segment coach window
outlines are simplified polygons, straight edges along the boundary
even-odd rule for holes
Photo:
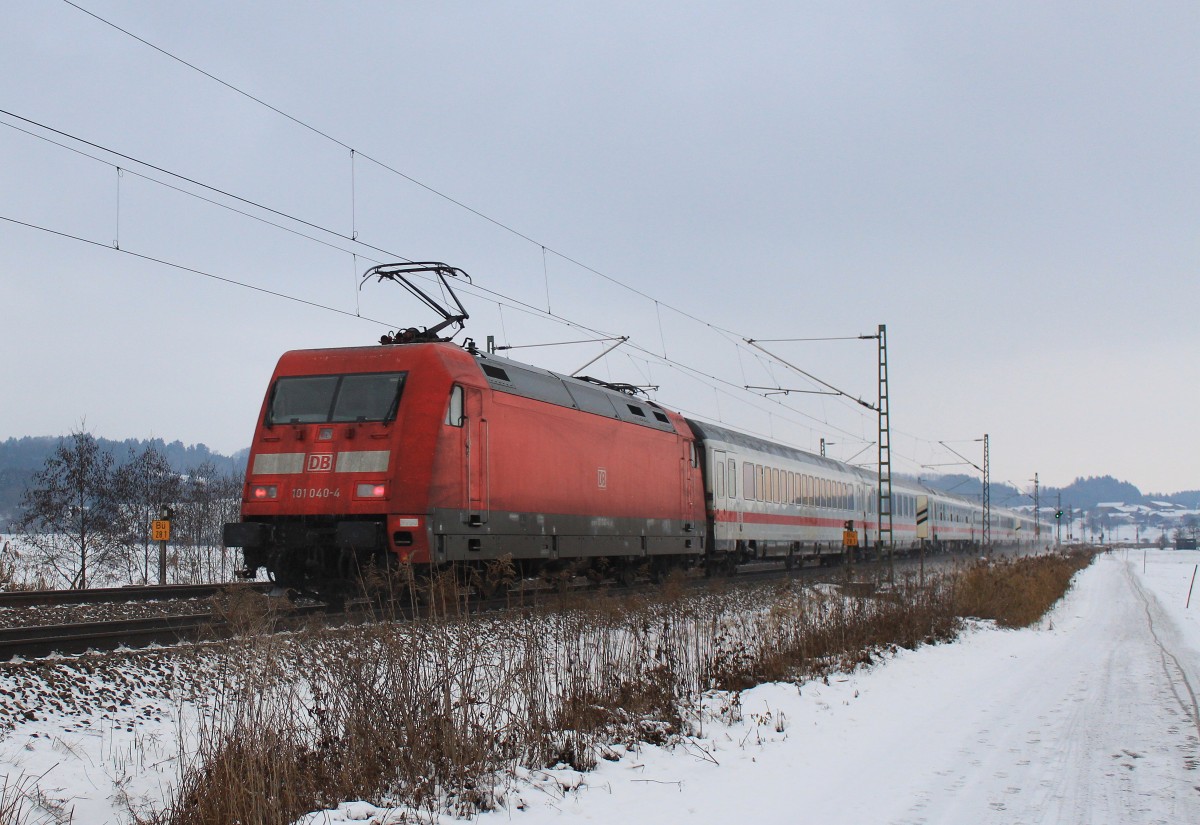
[[[459,385],[454,385],[451,390],[445,423],[452,426],[461,427],[463,423],[463,388]]]
[[[763,495],[764,490],[763,475],[764,468],[760,465],[756,465],[755,470],[755,481],[754,486],[755,496],[755,500],[762,501],[764,500]]]
[[[754,500],[754,464],[751,462],[743,462],[743,498],[748,501]]]
[[[735,498],[737,494],[736,475],[736,464],[735,459],[731,458],[727,460],[728,466],[728,474],[727,472],[729,491],[729,499]]]
[[[719,462],[714,465],[715,473],[714,488],[713,492],[716,498],[721,499],[725,498],[725,466],[723,462]]]

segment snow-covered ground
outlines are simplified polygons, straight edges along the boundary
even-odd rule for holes
[[[1013,632],[977,626],[956,643],[900,652],[870,669],[803,686],[767,684],[743,693],[737,707],[725,696],[712,696],[702,735],[670,749],[646,746],[628,752],[617,748],[589,774],[565,770],[525,772],[507,791],[507,808],[478,816],[478,823],[620,822],[632,825],[680,821],[780,823],[1200,823],[1200,721],[1195,694],[1200,687],[1200,582],[1186,609],[1189,583],[1200,553],[1137,549],[1101,556],[1039,628]],[[110,707],[71,706],[50,694],[70,694],[71,686],[0,672],[0,773],[66,803],[78,823],[126,822],[127,802],[162,800],[162,786],[175,780],[176,708],[156,698],[155,683],[170,684],[175,663],[165,656],[154,671],[131,677],[124,702]],[[311,814],[301,823],[413,821],[363,803],[348,803],[335,810]],[[13,715],[13,695],[47,691],[37,713]]]
[[[527,825],[578,821],[657,825],[664,822],[845,823],[1066,823],[1200,823],[1200,730],[1195,695],[1200,686],[1200,586],[1185,610],[1189,582],[1200,553],[1132,550],[1101,556],[1039,628],[1012,632],[978,627],[956,643],[902,652],[873,669],[801,686],[768,684],[741,694],[741,723],[711,725],[701,740],[669,750],[645,746],[584,775],[569,771],[535,773],[509,809],[480,816],[481,825],[511,821]],[[304,823],[402,820],[360,803],[309,817]]]

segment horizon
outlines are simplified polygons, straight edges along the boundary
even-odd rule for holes
[[[236,459],[239,453],[250,451],[250,444],[230,452],[219,450],[204,442],[187,442],[177,438],[168,439],[161,436],[115,438],[89,430],[83,430],[97,439],[115,443],[159,441],[168,446],[178,444],[188,450],[202,447],[212,454],[225,459]],[[1133,485],[1144,499],[1154,496],[1176,496],[1191,493],[1200,494],[1200,486],[1171,491],[1157,490],[1147,490],[1131,480],[1121,478],[1110,473],[1090,476],[1078,476],[1070,482],[1061,485],[1044,483],[1040,485],[1042,490],[1060,490],[1091,481],[1110,479],[1114,482]],[[982,479],[969,473],[953,472],[916,474],[902,471],[894,475],[926,483],[931,479],[969,479],[982,485]],[[0,444],[23,439],[44,439],[59,440],[70,437],[71,433],[60,435],[35,435],[9,436],[0,440]],[[1006,481],[993,481],[992,486],[1022,491],[1018,487]]]

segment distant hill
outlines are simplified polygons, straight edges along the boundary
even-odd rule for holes
[[[1044,485],[1039,489],[1042,508],[1050,508],[1057,504],[1057,496],[1061,493],[1061,503],[1064,508],[1091,510],[1103,502],[1120,502],[1128,504],[1148,504],[1152,501],[1166,501],[1192,508],[1200,507],[1200,491],[1193,490],[1169,494],[1143,494],[1135,485],[1107,476],[1078,478],[1069,485],[1060,488]],[[932,477],[922,477],[921,482],[937,489],[979,499],[982,494],[982,483],[980,477],[961,474]],[[993,506],[1019,506],[1033,503],[1030,495],[1017,490],[1009,484],[992,482],[990,495]]]
[[[0,442],[0,529],[4,528],[16,514],[24,491],[33,475],[44,466],[45,462],[53,453],[62,438],[58,437],[34,437],[12,438]],[[97,438],[97,442],[102,449],[111,453],[118,464],[124,463],[131,454],[139,453],[152,444],[165,456],[173,469],[180,473],[186,473],[207,462],[211,462],[219,472],[244,472],[249,449],[228,456],[212,451],[205,444],[185,445],[178,440],[168,443],[161,439],[128,439],[121,441]]]

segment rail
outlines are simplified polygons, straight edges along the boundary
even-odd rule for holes
[[[37,590],[0,592],[0,607],[44,606],[51,605],[124,602],[172,599],[205,598],[230,588],[253,588],[261,592],[269,590],[273,585],[260,583],[195,584],[131,586],[108,588],[94,588],[74,590]]]

